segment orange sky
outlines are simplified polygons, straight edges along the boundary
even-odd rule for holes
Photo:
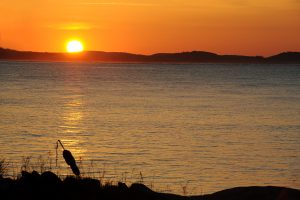
[[[172,52],[198,50],[202,50],[225,54],[264,55],[271,55],[283,51],[300,51],[300,0],[0,0],[0,46],[13,49],[39,51],[53,51],[58,52],[65,51],[65,42],[72,38],[77,38],[84,42],[85,50],[119,51],[148,54],[159,52]]]

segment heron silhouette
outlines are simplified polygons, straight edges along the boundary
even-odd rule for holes
[[[56,152],[58,148],[58,144],[60,144],[63,149],[63,156],[65,160],[65,162],[69,165],[72,170],[73,173],[77,176],[81,175],[80,174],[80,171],[72,154],[70,151],[65,149],[61,141],[59,140],[57,141]],[[57,156],[57,151],[56,154]]]

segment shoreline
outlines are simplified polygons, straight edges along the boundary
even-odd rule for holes
[[[16,179],[0,177],[0,196],[4,199],[75,199],[99,199],[122,200],[140,199],[147,200],[165,199],[172,200],[230,200],[278,200],[300,200],[300,190],[298,189],[274,186],[260,186],[238,187],[227,189],[210,194],[187,196],[183,196],[175,194],[156,192],[141,183],[134,183],[129,187],[124,183],[120,182],[116,185],[109,183],[102,184],[99,180],[90,178],[82,178],[73,176],[69,176],[62,180],[62,179],[52,172],[48,171],[41,174],[35,171],[30,172],[22,171],[21,176]]]

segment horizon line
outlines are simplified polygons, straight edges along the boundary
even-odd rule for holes
[[[255,57],[259,57],[266,58],[270,57],[284,53],[300,53],[300,49],[299,51],[291,51],[287,50],[281,51],[277,53],[268,55],[268,56],[259,55],[259,54],[254,55],[234,54],[222,54],[209,51],[201,50],[194,50],[184,51],[164,52],[158,52],[147,54],[139,53],[135,53],[123,51],[114,51],[94,50],[83,50],[82,52],[70,53],[66,51],[39,51],[27,50],[23,50],[8,48],[0,46],[0,49],[10,50],[13,51],[24,52],[41,53],[45,53],[64,54],[70,54],[78,55],[82,53],[90,52],[94,52],[113,53],[123,53],[137,55],[146,56],[150,56],[158,54],[168,54],[187,53],[197,52],[210,53],[215,54],[219,56],[238,56]]]

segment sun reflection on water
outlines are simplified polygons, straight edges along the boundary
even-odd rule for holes
[[[74,126],[78,125],[80,122],[82,118],[82,113],[79,111],[70,111],[72,112],[67,112],[65,116],[63,118],[67,128],[70,127],[70,128],[74,128]]]
[[[82,143],[84,139],[81,134],[84,130],[82,128],[82,122],[84,118],[83,112],[82,110],[84,106],[82,101],[81,96],[75,95],[71,97],[70,97],[68,101],[65,102],[64,106],[64,110],[62,114],[62,125],[60,126],[61,130],[60,138],[63,143],[65,144],[65,148],[71,151],[77,159],[84,156],[86,152],[86,150],[81,147],[81,143]]]
[[[82,104],[82,100],[79,98],[74,97],[77,99],[72,99],[64,104],[64,111],[62,116],[63,120],[63,124],[64,132],[71,133],[78,133],[80,132],[79,125],[81,123],[83,116],[83,114],[81,110]]]

